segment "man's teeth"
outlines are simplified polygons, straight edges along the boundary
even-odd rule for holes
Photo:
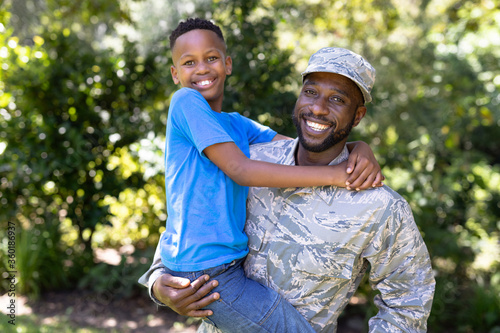
[[[209,84],[213,81],[207,80],[203,80],[205,81],[201,81],[197,83],[197,85],[202,86],[204,86]]]
[[[316,131],[323,131],[329,128],[330,126],[317,123],[310,121],[306,121],[306,124],[311,128]]]

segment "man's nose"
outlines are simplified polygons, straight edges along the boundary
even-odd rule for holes
[[[310,104],[309,109],[316,115],[326,115],[330,112],[329,111],[326,105],[326,101],[322,98],[318,97]]]

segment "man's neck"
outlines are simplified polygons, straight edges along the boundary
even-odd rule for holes
[[[325,151],[317,153],[306,150],[299,142],[295,154],[295,164],[302,166],[313,166],[328,165],[341,153],[345,146],[345,142],[339,143]]]

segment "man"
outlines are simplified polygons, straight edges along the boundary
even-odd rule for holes
[[[317,332],[335,332],[338,318],[357,288],[366,270],[370,265],[369,282],[373,289],[380,291],[373,301],[380,311],[369,321],[369,332],[425,332],[434,292],[435,283],[427,250],[413,218],[410,207],[403,198],[386,186],[356,193],[333,185],[309,188],[251,188],[247,204],[247,223],[245,229],[249,237],[249,253],[244,266],[247,276],[278,291],[305,317]],[[323,48],[313,55],[303,76],[303,85],[294,110],[293,118],[298,134],[298,139],[277,141],[252,147],[252,158],[264,161],[289,165],[335,165],[347,160],[349,153],[345,145],[351,129],[357,126],[366,113],[365,103],[370,102],[375,73],[373,67],[360,56],[348,50],[337,48]],[[217,283],[212,281],[204,286],[202,278],[190,284],[162,273],[161,264],[156,254],[153,266],[140,280],[144,283],[149,280],[154,296],[183,315],[205,316],[211,313],[198,309],[219,298],[216,293],[202,299]],[[203,322],[199,330],[214,331],[213,327]]]

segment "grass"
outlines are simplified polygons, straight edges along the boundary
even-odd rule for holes
[[[79,328],[71,324],[67,318],[63,316],[56,316],[49,319],[47,318],[43,319],[34,314],[32,315],[28,315],[16,316],[15,325],[12,325],[8,323],[9,318],[4,315],[0,324],[0,332],[11,333],[54,333],[52,332],[63,333],[107,333],[118,333],[118,330],[107,330],[92,328]]]

